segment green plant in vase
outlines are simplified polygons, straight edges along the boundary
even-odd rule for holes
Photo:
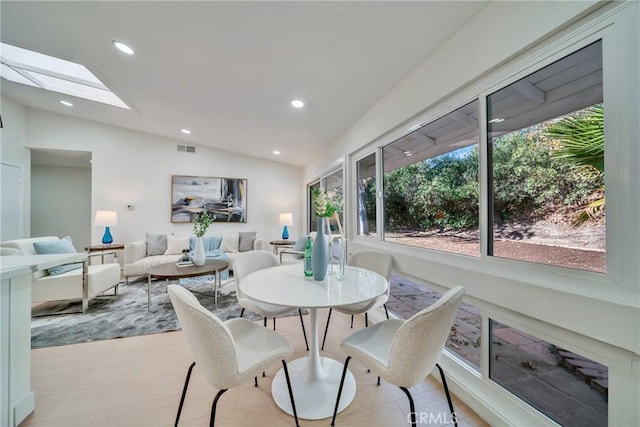
[[[324,189],[314,189],[312,203],[314,213],[317,219],[317,232],[316,237],[313,242],[312,253],[312,266],[314,279],[319,281],[324,280],[327,272],[328,264],[328,241],[324,231],[324,226],[325,218],[331,218],[337,210],[335,202],[329,197]]]
[[[207,230],[212,223],[215,217],[206,210],[196,217],[193,223],[193,231],[196,237],[195,249],[192,261],[195,266],[200,266],[204,265],[206,258],[202,237],[206,234]]]

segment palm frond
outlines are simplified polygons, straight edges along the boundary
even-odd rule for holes
[[[557,122],[549,126],[545,132],[546,136],[554,140],[558,146],[553,155],[559,158],[563,158],[578,166],[595,168],[604,173],[604,111],[602,103],[570,116],[566,116]]]
[[[594,220],[598,214],[605,209],[605,197],[595,200],[589,204],[577,214],[570,226],[572,228],[576,228],[591,220]]]

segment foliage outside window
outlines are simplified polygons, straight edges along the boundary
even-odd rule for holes
[[[479,184],[478,180],[479,166],[478,133],[478,101],[476,100],[406,135],[383,148],[384,168],[384,203],[385,241],[474,256],[479,256]]]
[[[320,189],[320,182],[318,181],[308,186],[307,190],[307,194],[309,206],[308,205],[309,218],[309,222],[308,226],[310,232],[317,231],[317,218],[314,211],[312,204],[314,192]]]
[[[604,112],[602,85],[602,61],[601,42],[596,42],[494,93],[487,97],[490,182],[490,229],[489,255],[500,257],[599,272],[605,272],[604,149]]]
[[[336,205],[336,212],[341,225],[344,229],[344,218],[343,214],[344,208],[344,197],[343,174],[343,170],[339,169],[322,179],[323,185],[326,191],[327,195]],[[336,220],[332,220],[329,224],[330,229],[332,234],[341,234]]]
[[[372,237],[377,237],[376,226],[376,157],[374,152],[370,154],[356,163],[357,175],[356,179],[357,191],[357,234]]]

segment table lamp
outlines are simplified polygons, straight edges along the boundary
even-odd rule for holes
[[[282,239],[286,241],[289,237],[288,228],[286,227],[294,225],[293,224],[293,222],[292,213],[281,213],[280,216],[280,225],[283,226]]]
[[[110,232],[110,226],[117,226],[117,212],[113,210],[98,210],[95,215],[94,226],[105,226],[105,232],[102,239],[102,243],[107,245],[113,243],[113,238]]]

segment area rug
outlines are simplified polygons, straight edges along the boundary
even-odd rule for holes
[[[86,314],[58,314],[70,311],[81,311],[81,301],[63,302],[48,304],[45,311],[40,311],[36,314],[43,317],[33,317],[31,324],[31,341],[33,349],[54,346],[165,332],[179,330],[180,326],[166,290],[167,281],[162,280],[151,282],[151,313],[147,309],[147,280],[119,285],[118,295],[114,297],[102,297],[92,299]],[[193,292],[204,307],[208,309],[224,320],[239,316],[241,309],[237,302],[235,291],[235,281],[231,279],[224,282],[218,295],[218,303],[214,305],[212,276],[203,278],[183,279],[176,282]],[[260,316],[245,311],[244,317],[253,320],[260,319]]]

